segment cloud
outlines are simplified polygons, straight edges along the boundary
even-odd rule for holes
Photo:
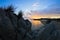
[[[37,10],[40,5],[39,2],[36,2],[32,4],[32,6],[33,10]]]
[[[32,7],[38,7],[40,5],[38,4],[40,3],[36,2],[32,4]]]

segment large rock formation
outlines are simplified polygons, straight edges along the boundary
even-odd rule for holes
[[[2,39],[3,40],[15,40],[16,36],[16,31],[14,30],[17,30],[13,27],[15,27],[12,23],[9,17],[7,16],[6,15],[5,9],[0,9],[0,35]],[[12,16],[11,14],[10,16]]]
[[[50,22],[49,20],[46,24],[48,25],[43,26],[43,27],[40,31],[40,29],[32,32],[31,27],[32,24],[31,23],[29,20],[23,20],[25,19],[21,16],[23,16],[21,11],[20,13],[19,11],[19,15],[15,15],[13,9],[12,11],[13,8],[11,6],[5,9],[1,8],[0,9],[0,40],[60,40],[59,36],[60,38],[60,22],[54,21]]]
[[[18,32],[17,36],[17,40],[26,40],[30,39],[31,40],[31,37],[29,36],[31,36],[29,32],[31,31],[31,24],[28,20],[24,20],[22,16],[22,12],[20,10],[18,17],[18,22],[17,23],[18,27],[17,28]]]

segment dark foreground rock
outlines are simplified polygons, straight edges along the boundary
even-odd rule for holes
[[[9,17],[5,15],[7,14],[6,13],[2,8],[0,11],[0,36],[2,40],[15,40],[16,38],[16,31],[15,27],[12,23]]]
[[[23,20],[25,19],[21,16],[23,16],[21,11],[20,13],[19,11],[19,15],[15,15],[11,7],[6,8],[8,9],[4,9],[0,8],[0,40],[60,40],[60,29],[59,31],[60,25],[59,27],[60,24],[54,21],[49,23],[50,24],[45,25],[41,30],[39,29],[35,31],[32,32],[31,28],[32,24],[31,23],[27,18],[27,20]],[[39,31],[38,32],[38,30],[39,30]]]

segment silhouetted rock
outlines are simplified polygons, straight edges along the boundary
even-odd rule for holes
[[[14,26],[15,27],[17,27],[17,17],[14,12],[14,7],[12,6],[7,7],[9,8],[4,9],[6,13],[6,16],[9,17],[9,18]]]
[[[26,28],[27,32],[31,32],[32,23],[27,19],[25,20],[27,28],[26,26]]]
[[[45,25],[50,23],[52,21],[50,20],[41,20],[41,22]]]
[[[29,37],[29,36],[30,35],[29,32],[28,31],[32,30],[31,29],[31,25],[29,21],[28,20],[24,20],[24,18],[22,16],[22,12],[20,10],[18,17],[18,29],[17,27],[18,31],[19,34],[16,35],[18,35],[17,39],[20,40],[28,40],[25,38]],[[28,35],[26,34],[28,33],[29,34],[29,35]],[[32,38],[30,38],[30,39],[31,39]],[[28,39],[29,39],[29,38],[28,38]]]
[[[23,14],[21,10],[20,12],[19,10],[18,19],[22,18]]]
[[[42,28],[37,30],[33,31],[31,29],[32,24],[31,23],[28,19],[26,20],[24,20],[23,15],[21,10],[17,16],[14,12],[14,11],[13,7],[9,6],[8,8],[0,8],[0,40],[60,40],[60,22],[58,21],[54,21],[48,20],[42,23],[45,24]]]
[[[57,32],[55,28],[55,25],[53,23],[49,23],[51,24],[46,25],[44,29],[41,31],[40,30],[39,37],[36,39],[41,40],[55,40],[57,36]]]
[[[0,35],[3,40],[15,40],[16,36],[15,28],[14,27],[9,17],[6,16],[6,12],[3,10],[1,11],[0,9]]]

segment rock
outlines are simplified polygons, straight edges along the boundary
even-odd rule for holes
[[[24,21],[26,22],[26,24],[27,28],[26,26],[27,33],[28,31],[30,34],[31,30],[32,24],[28,19]]]
[[[47,24],[41,28],[41,29],[33,31],[31,29],[32,24],[31,23],[28,19],[26,20],[25,21],[23,17],[22,16],[22,12],[18,12],[20,13],[18,16],[14,14],[14,12],[11,7],[10,7],[6,9],[0,8],[0,40],[60,40],[60,22],[58,21],[52,21],[48,20],[42,23]],[[44,27],[44,28],[43,29],[43,27]]]
[[[55,29],[55,25],[52,23],[48,24],[50,25],[46,25],[44,29],[40,32],[38,37],[36,38],[39,40],[46,40],[50,37],[53,37],[49,39],[55,39],[57,37],[57,33]]]
[[[6,16],[6,12],[3,10],[4,11],[0,11],[0,35],[3,40],[15,40],[16,36],[16,34],[14,26],[13,26],[11,21],[9,17]]]

